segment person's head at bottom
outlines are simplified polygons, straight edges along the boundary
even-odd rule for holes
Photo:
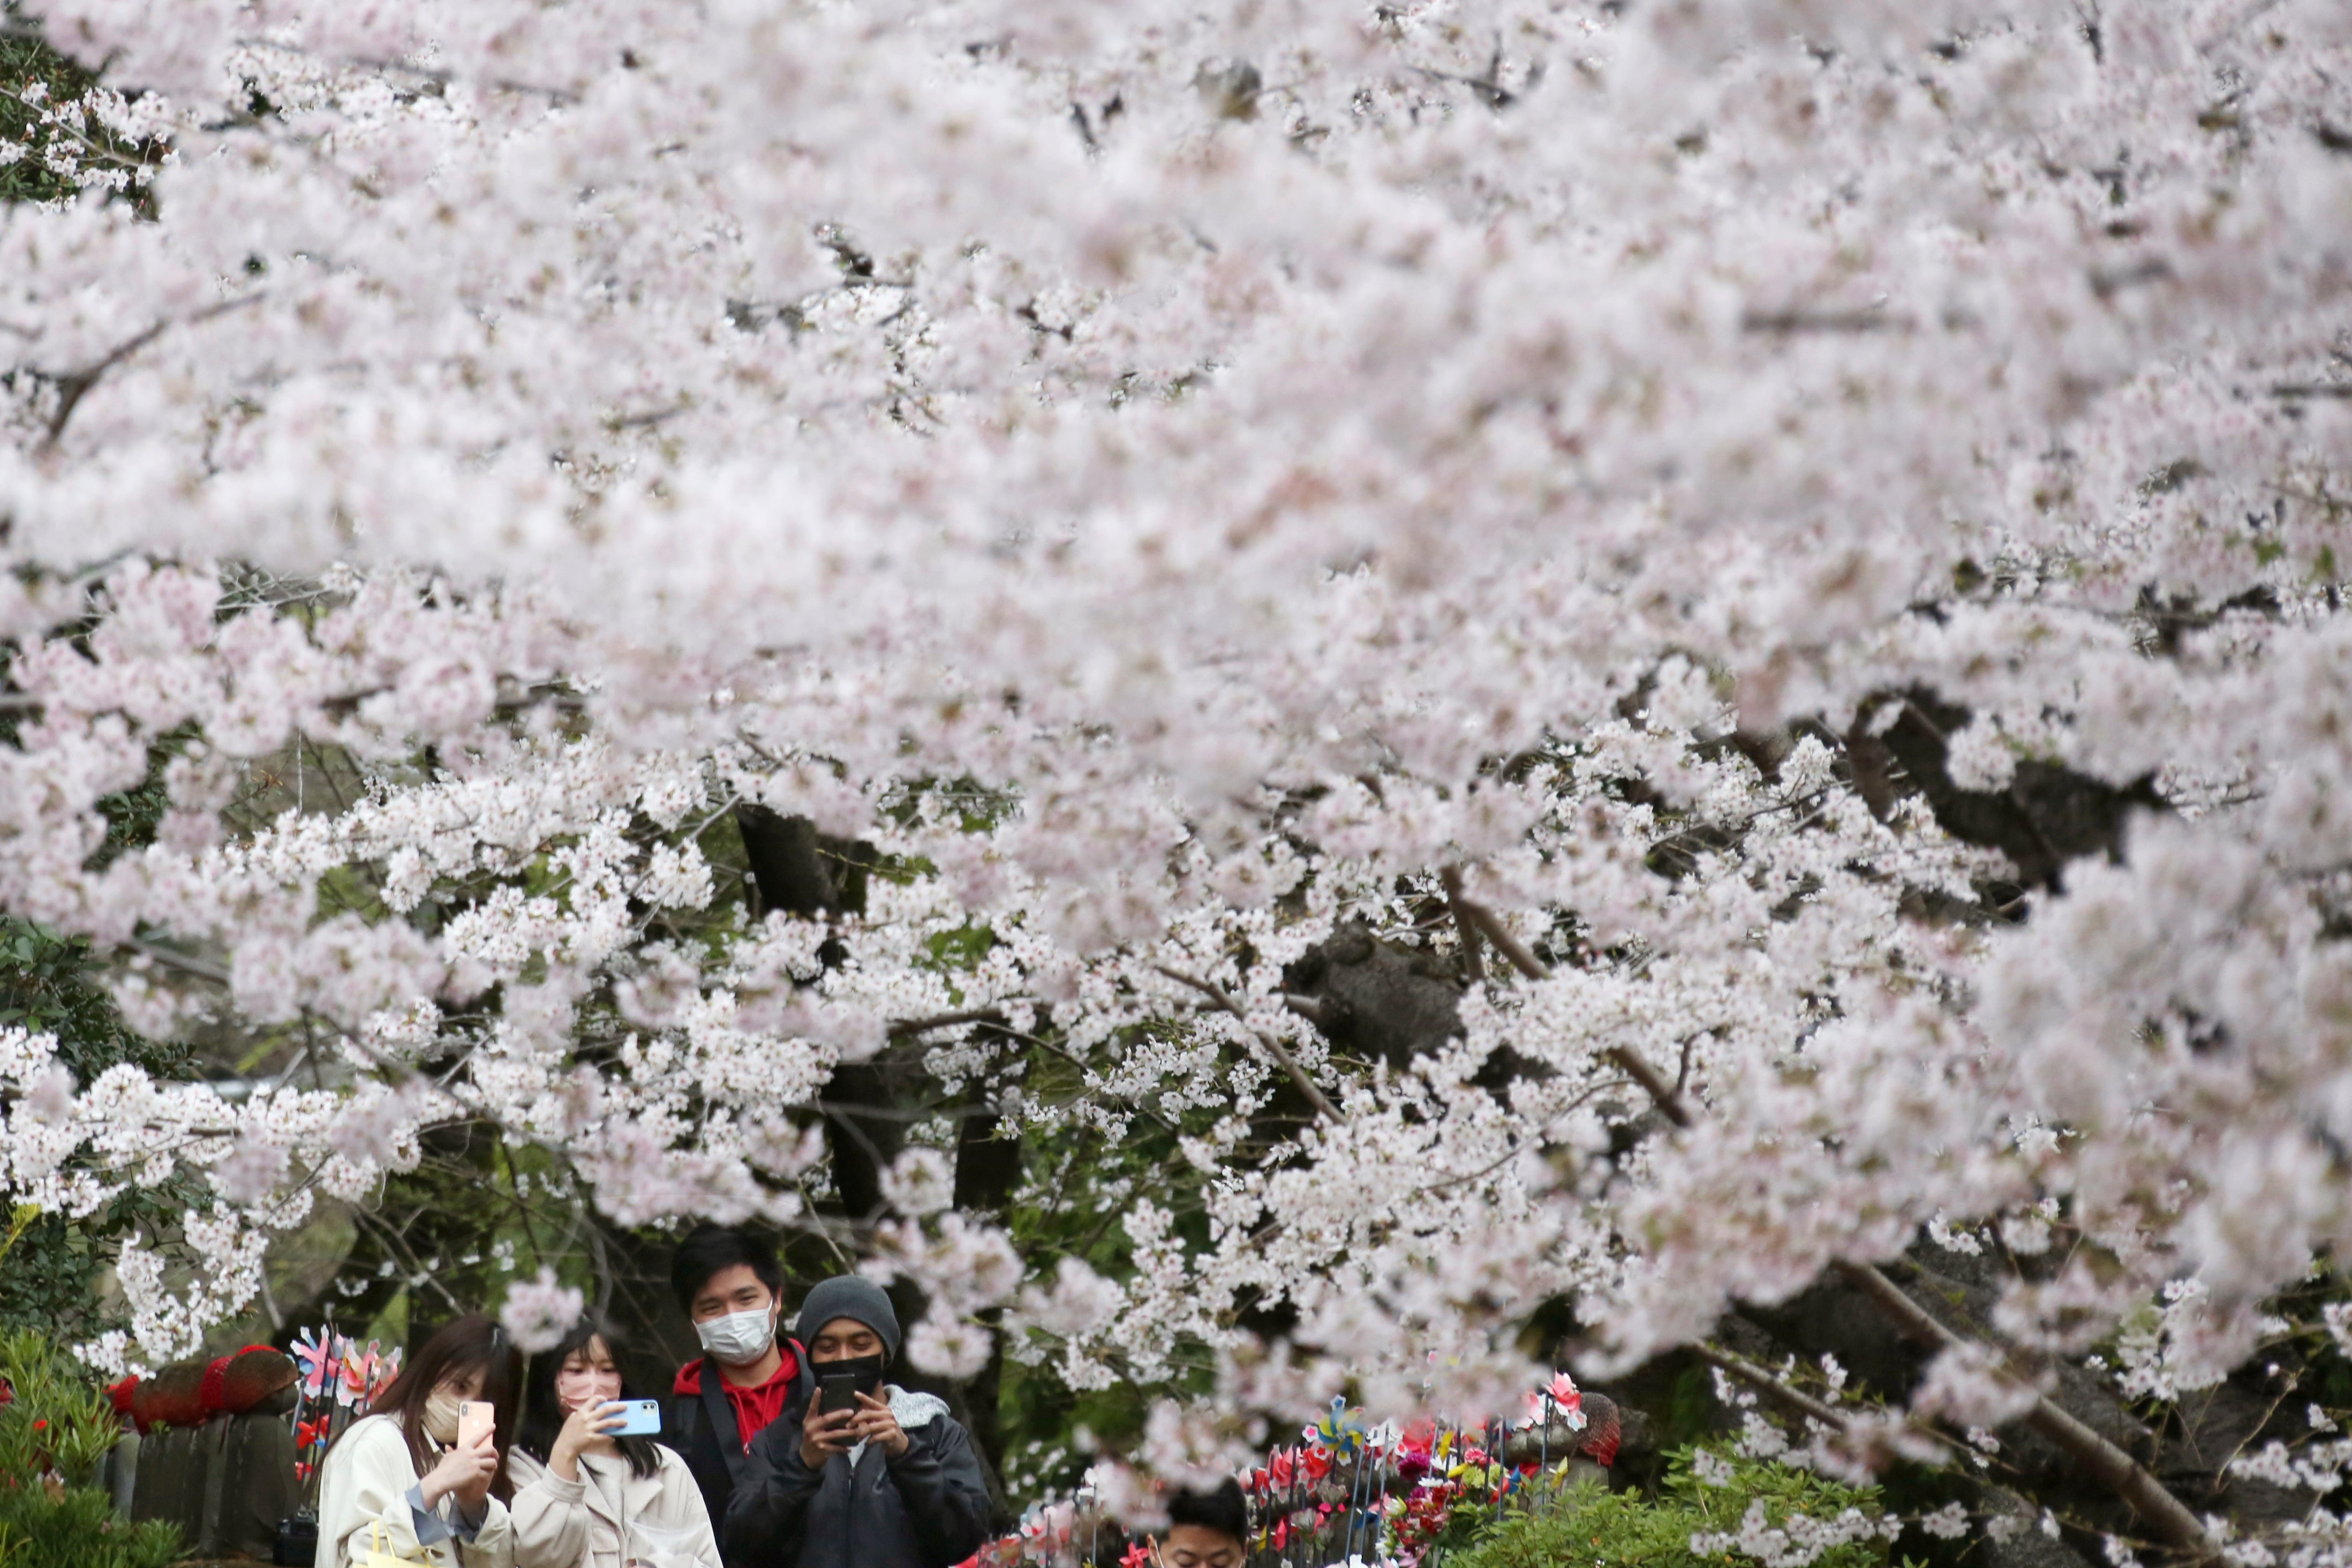
[[[1239,1483],[1230,1479],[1218,1487],[1206,1492],[1181,1490],[1173,1494],[1169,1502],[1170,1524],[1158,1541],[1158,1558],[1163,1568],[1240,1568],[1246,1556],[1247,1510]]]
[[[900,1352],[901,1334],[896,1313],[886,1293],[871,1280],[850,1275],[823,1281],[810,1290],[802,1306],[795,1332],[807,1350],[817,1389],[803,1426],[802,1459],[814,1468],[864,1441],[876,1443],[887,1458],[905,1454],[909,1441],[891,1414],[883,1378]]]

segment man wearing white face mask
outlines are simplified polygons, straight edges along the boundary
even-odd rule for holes
[[[789,1338],[779,1338],[782,1275],[775,1252],[763,1241],[738,1228],[704,1225],[683,1238],[672,1258],[671,1283],[707,1353],[677,1373],[664,1439],[686,1459],[713,1521],[723,1519],[754,1436],[779,1419],[801,1420],[814,1388],[805,1353]]]

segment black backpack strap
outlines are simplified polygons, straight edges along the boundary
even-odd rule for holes
[[[714,1361],[705,1358],[701,1380],[701,1404],[708,1415],[731,1484],[740,1485],[749,1461],[732,1405],[722,1390],[719,1370]]]

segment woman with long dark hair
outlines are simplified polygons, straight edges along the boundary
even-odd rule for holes
[[[611,1402],[635,1397],[620,1373],[615,1351],[625,1348],[611,1326],[585,1317],[552,1350],[532,1358],[520,1431],[510,1458],[517,1489],[511,1504],[517,1568],[620,1568],[635,1560],[719,1568],[720,1558],[704,1501],[688,1467],[676,1453],[644,1436],[613,1433],[623,1419]]]
[[[362,1418],[338,1437],[322,1462],[318,1568],[349,1568],[378,1549],[403,1561],[444,1568],[511,1568],[514,1539],[505,1501],[512,1495],[505,1462],[516,1428],[522,1368],[520,1356],[503,1329],[485,1316],[457,1317],[433,1335]],[[494,1407],[493,1429],[465,1447],[458,1444],[460,1405],[479,1401]]]

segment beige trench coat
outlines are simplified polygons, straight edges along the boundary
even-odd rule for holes
[[[356,1423],[329,1449],[320,1477],[319,1568],[347,1568],[366,1559],[373,1538],[394,1558],[436,1568],[513,1568],[513,1534],[508,1509],[494,1498],[488,1500],[487,1512],[472,1542],[464,1542],[455,1534],[430,1543],[419,1541],[408,1493],[420,1480],[395,1417],[373,1415]],[[436,1513],[445,1524],[455,1518],[453,1502],[445,1499]],[[371,1527],[382,1525],[380,1537]]]
[[[703,1499],[685,1461],[667,1447],[656,1444],[659,1467],[652,1476],[637,1477],[620,1456],[583,1456],[575,1462],[581,1479],[566,1482],[520,1449],[510,1451],[509,1463],[515,1488],[512,1508],[517,1568],[625,1568],[631,1558],[652,1568],[720,1568],[719,1552]],[[624,1529],[628,1531],[628,1552],[624,1551]]]

